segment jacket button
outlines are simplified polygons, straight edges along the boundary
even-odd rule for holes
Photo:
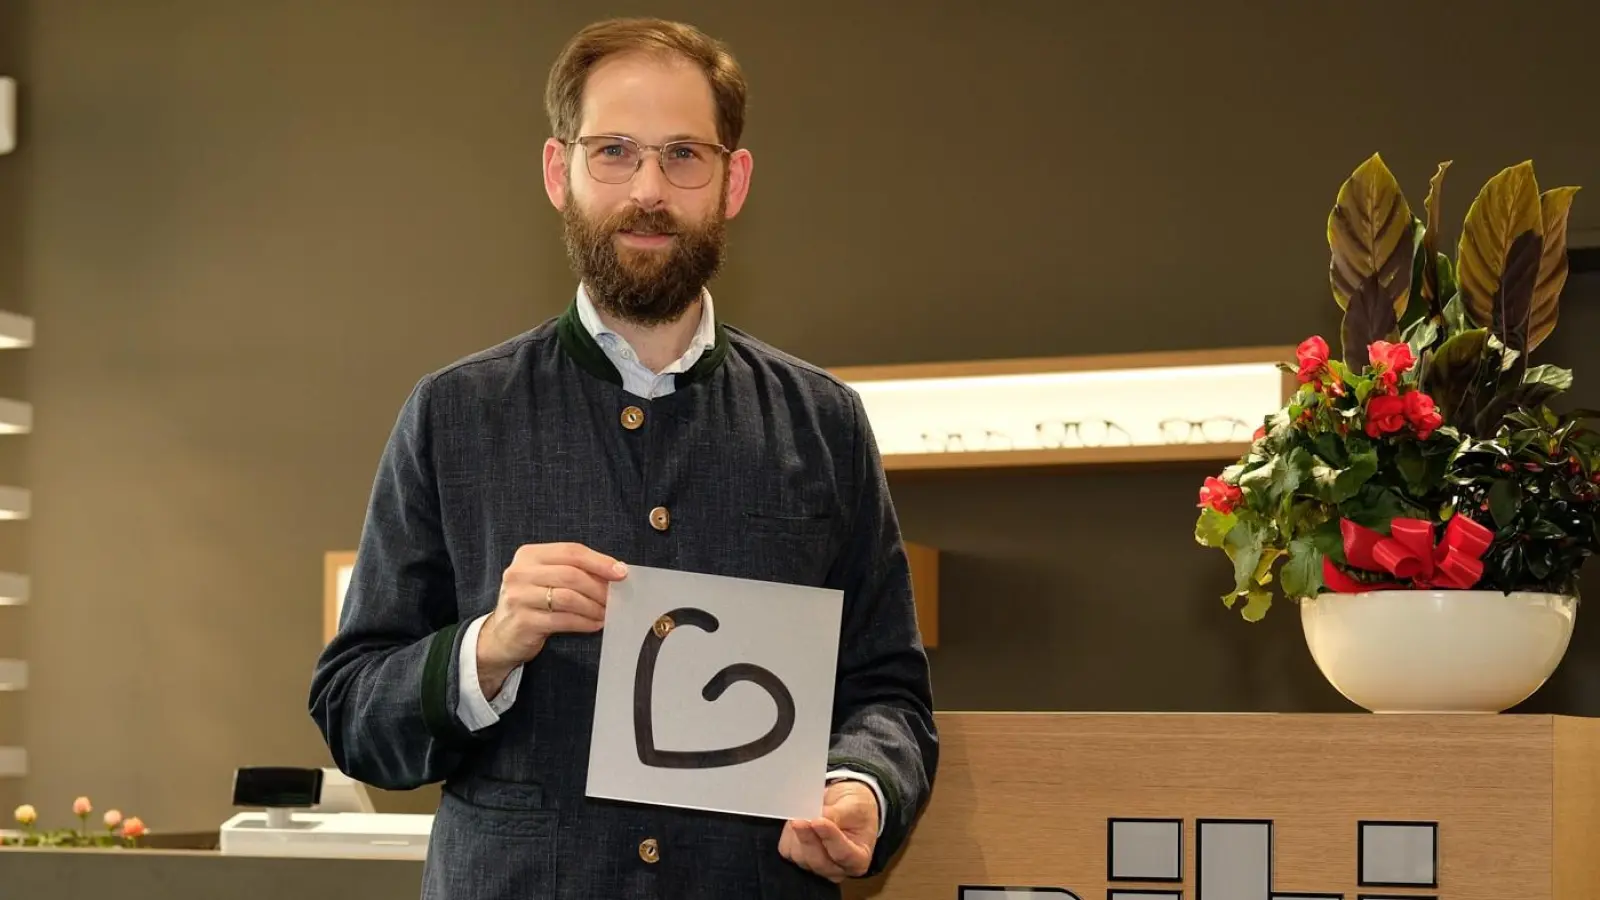
[[[648,838],[640,843],[638,852],[641,859],[645,862],[651,864],[656,864],[659,860],[659,845],[656,839],[652,838]]]
[[[652,509],[649,514],[649,520],[652,527],[659,531],[666,531],[670,524],[670,514],[666,508],[661,505]]]
[[[636,430],[644,423],[644,414],[642,410],[635,406],[629,406],[622,411],[620,418],[621,423],[624,428],[628,430]]]

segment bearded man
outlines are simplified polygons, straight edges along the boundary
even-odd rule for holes
[[[309,709],[341,771],[387,790],[444,783],[424,871],[423,897],[462,900],[525,898],[837,898],[843,879],[879,872],[905,842],[932,789],[938,750],[928,669],[916,622],[907,557],[871,430],[858,395],[837,379],[718,320],[706,287],[723,259],[725,221],[737,215],[751,187],[752,157],[739,143],[745,116],[746,82],[729,51],[694,28],[656,19],[600,22],[576,34],[552,67],[546,98],[553,136],[543,154],[546,193],[561,215],[578,289],[563,315],[421,378],[405,402],[380,461],[337,634],[316,662]],[[828,770],[819,780],[824,812],[815,820],[786,821],[590,799],[584,791],[607,587],[625,577],[628,563],[839,589],[844,597]]]

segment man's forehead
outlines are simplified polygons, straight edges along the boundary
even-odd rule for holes
[[[586,85],[581,119],[584,133],[622,135],[646,142],[681,140],[717,140],[716,102],[708,79],[694,64],[680,58],[629,54],[602,61],[591,73]]]

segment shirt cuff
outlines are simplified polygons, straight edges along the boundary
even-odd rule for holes
[[[467,627],[460,646],[459,661],[459,677],[460,693],[458,707],[458,717],[469,730],[477,731],[496,723],[504,712],[514,703],[522,671],[521,665],[513,669],[503,683],[500,691],[492,702],[485,697],[479,681],[476,654],[479,633],[488,615],[486,614],[473,620]]]
[[[839,780],[854,780],[863,782],[871,789],[877,801],[878,807],[878,837],[882,836],[887,810],[883,792],[876,778],[867,774],[847,769],[836,769],[826,772],[826,779],[829,783]]]

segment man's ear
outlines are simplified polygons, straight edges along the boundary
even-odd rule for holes
[[[727,189],[726,217],[731,219],[741,210],[748,195],[753,169],[753,157],[749,150],[741,149],[733,152],[728,159],[729,173]]]
[[[564,210],[569,198],[568,194],[567,147],[561,140],[552,137],[545,142],[543,150],[543,173],[545,189],[552,205],[558,210]]]

